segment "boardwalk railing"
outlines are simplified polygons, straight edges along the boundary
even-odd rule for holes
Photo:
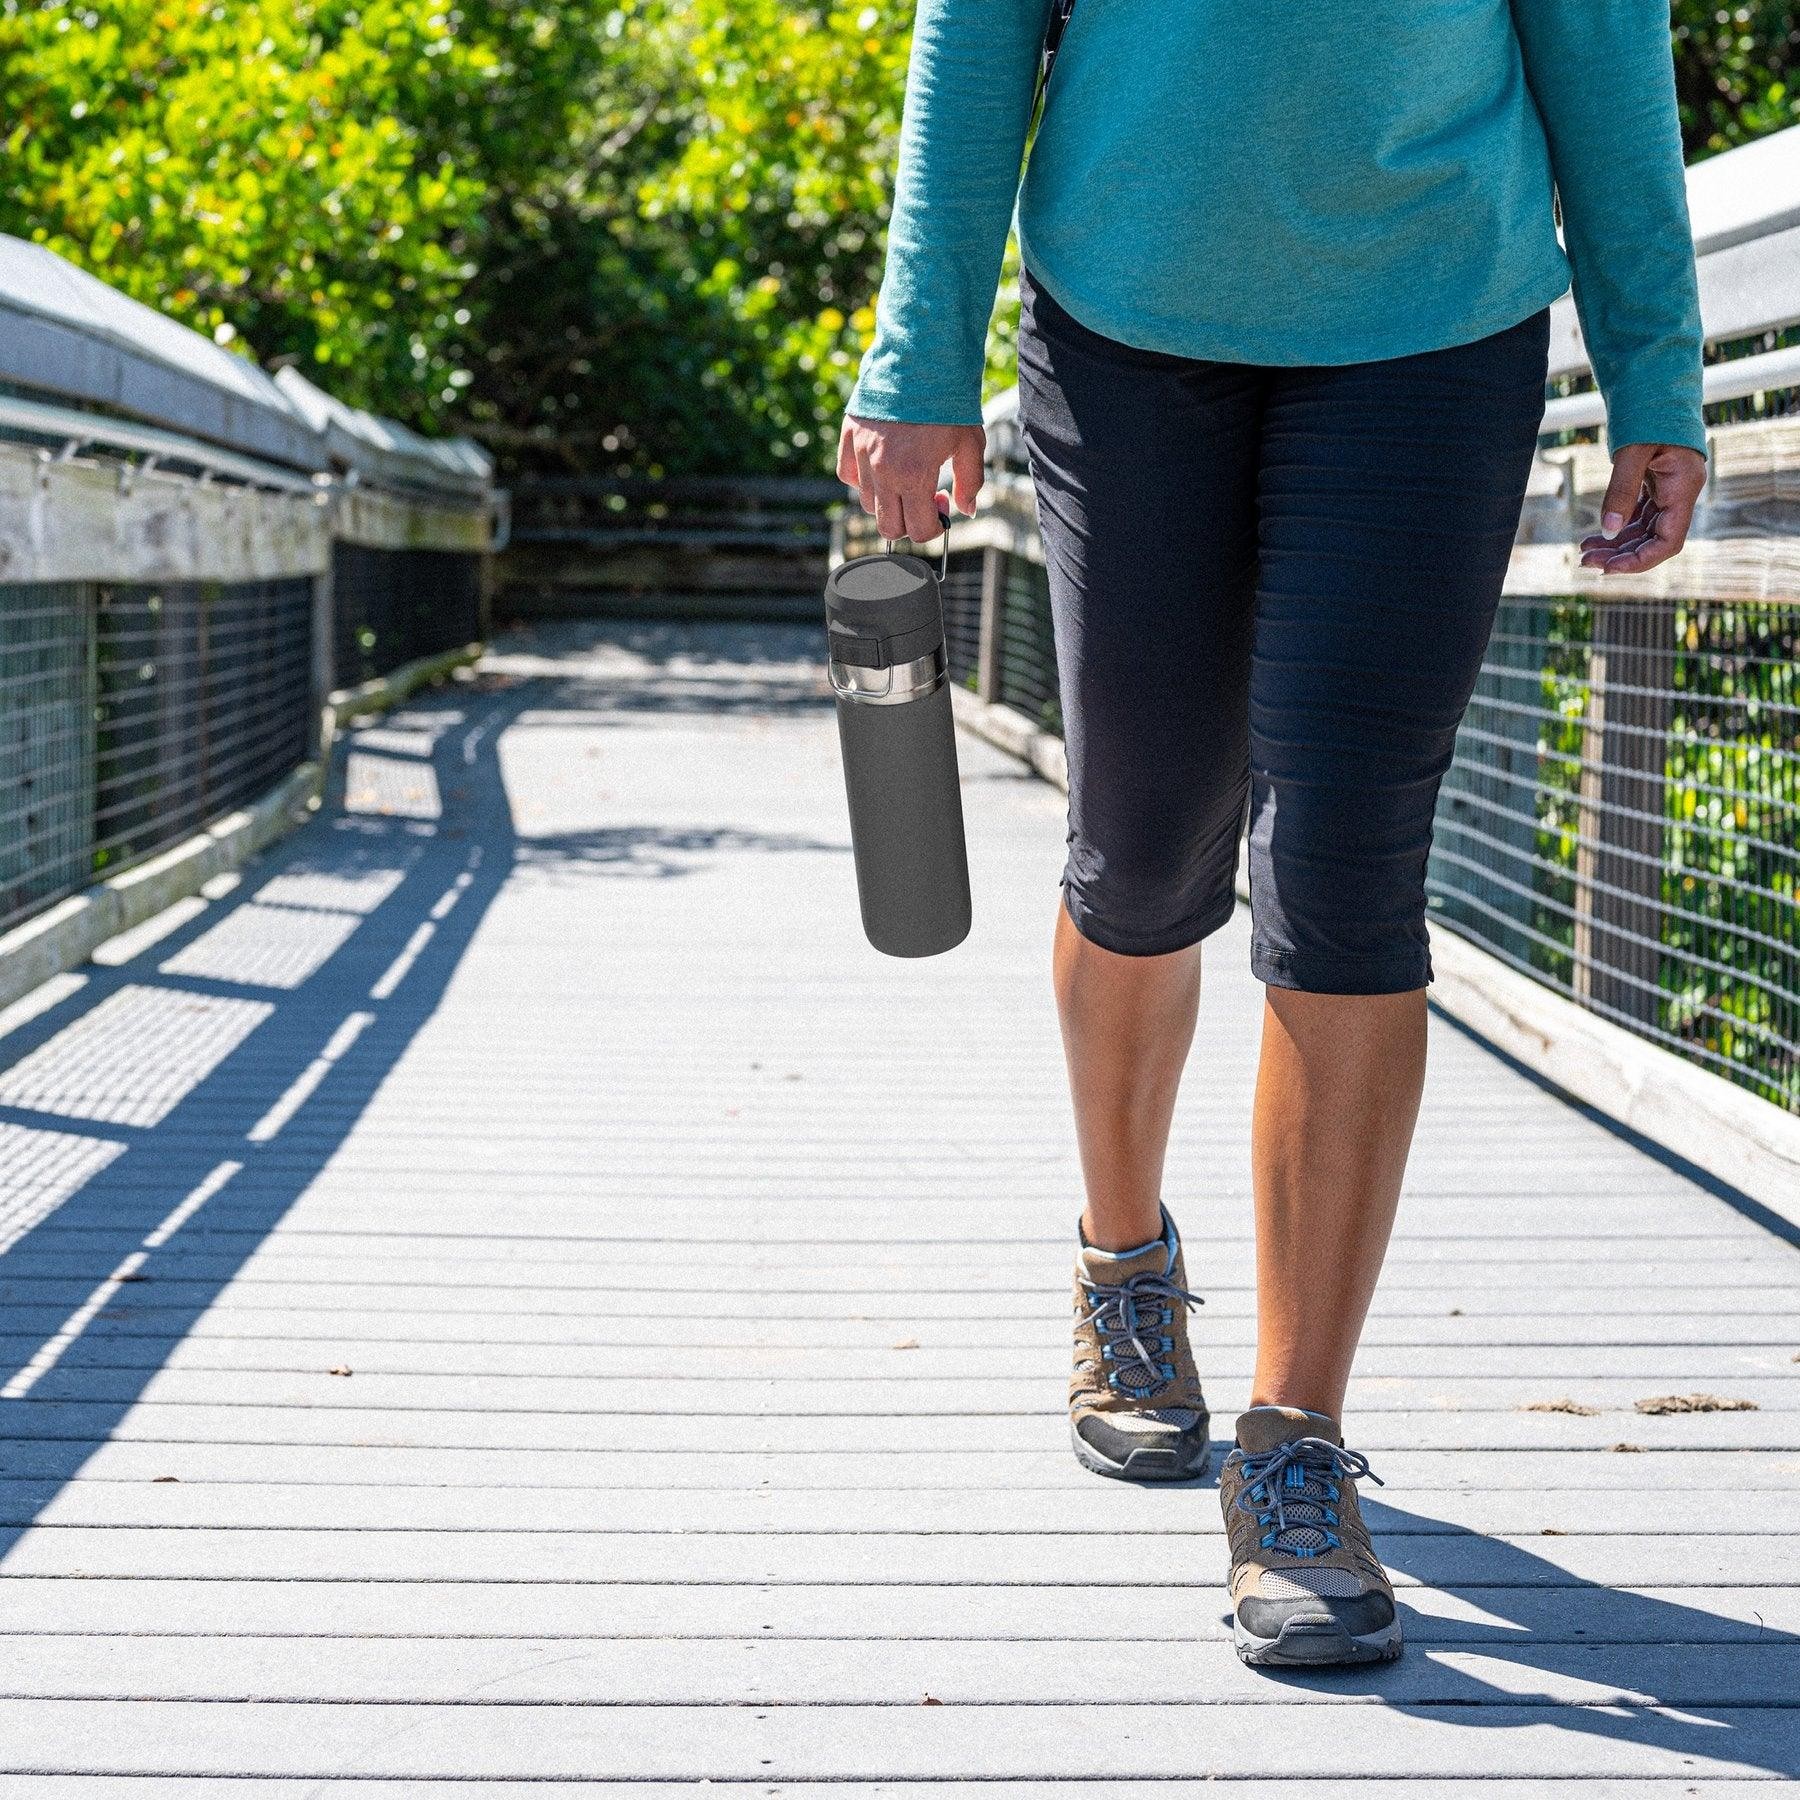
[[[340,404],[289,369],[274,377],[35,246],[0,236],[0,934],[274,793],[316,763],[327,696],[477,640],[494,508],[491,463],[472,442],[436,443]],[[0,972],[0,1003],[15,985]]]
[[[1696,167],[1690,183],[1709,350],[1710,483],[1685,554],[1643,578],[1604,578],[1579,566],[1578,539],[1595,528],[1609,465],[1600,446],[1577,435],[1603,420],[1568,299],[1554,313],[1553,397],[1503,604],[1440,803],[1428,882],[1434,921],[1587,1011],[1800,1115],[1800,943],[1795,932],[1800,813],[1800,342],[1800,128]],[[1043,555],[1011,392],[990,405],[988,494],[981,514],[952,528],[946,590],[949,653],[956,681],[983,704],[966,711],[1057,775],[1061,714]],[[845,514],[837,550],[871,547],[870,522]]]
[[[828,509],[843,493],[835,480],[782,477],[678,477],[661,480],[537,477],[515,483],[511,535],[497,574],[506,616],[523,618],[595,613],[803,618],[816,616],[830,541]]]

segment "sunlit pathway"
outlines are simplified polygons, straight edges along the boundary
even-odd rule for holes
[[[1473,1798],[1588,1777],[1592,1794],[1726,1793],[1800,1774],[1800,1286],[1793,1249],[1441,1024],[1409,1195],[1352,1396],[1354,1438],[1386,1481],[1367,1505],[1400,1588],[1411,1652],[1392,1668],[1283,1680],[1241,1669],[1229,1648],[1215,1492],[1138,1490],[1083,1475],[1066,1450],[1067,1278],[1077,1181],[1046,975],[1063,801],[985,746],[963,743],[979,919],[965,948],[924,965],[884,962],[860,942],[831,720],[809,632],[575,627],[506,643],[481,674],[356,733],[332,809],[245,875],[0,1019],[0,1797],[294,1795],[611,1792],[712,1782],[851,1795],[961,1778],[1035,1800],[1065,1782],[1119,1795],[1249,1777],[1286,1796],[1409,1791]],[[1260,1004],[1240,923],[1218,940],[1171,1166],[1213,1411],[1226,1424],[1246,1393],[1253,1339],[1245,1117]],[[1636,1401],[1698,1391],[1753,1409],[1647,1416]]]

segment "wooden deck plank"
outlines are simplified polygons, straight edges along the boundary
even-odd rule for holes
[[[348,1366],[361,1376],[436,1381],[448,1378],[542,1383],[541,1395],[555,1395],[558,1383],[633,1376],[642,1366],[642,1345],[444,1340],[345,1334],[307,1335],[277,1314],[267,1334],[192,1333],[168,1350],[163,1336],[147,1329],[87,1331],[61,1357],[61,1369],[262,1372],[314,1375],[332,1366]],[[1708,1346],[1459,1343],[1428,1345],[1374,1345],[1359,1359],[1358,1378],[1366,1383],[1408,1378],[1569,1380],[1627,1379],[1661,1393],[1661,1384],[1778,1377],[1790,1399],[1792,1354],[1784,1344]],[[681,1379],[696,1398],[714,1383],[728,1396],[745,1383],[759,1384],[766,1398],[790,1385],[824,1401],[840,1391],[938,1383],[967,1369],[967,1347],[904,1338],[882,1346],[807,1347],[704,1346],[688,1350]],[[1027,1381],[1030,1401],[1042,1402],[1043,1346],[985,1346],[982,1367],[999,1394]],[[1214,1335],[1206,1378],[1213,1386],[1242,1385],[1252,1374],[1253,1344],[1224,1344]],[[28,1356],[44,1339],[42,1332],[0,1334],[0,1355]]]
[[[1151,1546],[1142,1534],[950,1534],[715,1531],[658,1535],[597,1530],[556,1532],[240,1529],[227,1532],[168,1532],[149,1527],[53,1528],[28,1532],[7,1556],[9,1574],[93,1578],[114,1576],[150,1580],[365,1580],[399,1584],[464,1580],[506,1583],[773,1585],[822,1583],[851,1589],[865,1582],[1084,1588],[1130,1580],[1152,1559],[1171,1593],[1215,1595],[1223,1536],[1210,1520],[1196,1531],[1170,1530]],[[1581,1585],[1800,1585],[1800,1535],[1675,1533],[1503,1537],[1435,1531],[1404,1534],[1392,1528],[1412,1511],[1386,1506],[1380,1547],[1396,1586],[1464,1584],[1560,1588]]]
[[[444,1289],[484,1298],[521,1287],[552,1297],[589,1290],[604,1280],[607,1259],[511,1256],[496,1265],[465,1253],[449,1259],[422,1244],[410,1258],[359,1252],[353,1245],[336,1255],[311,1254],[279,1246],[242,1256],[229,1248],[192,1248],[168,1255],[156,1280],[179,1290],[224,1277],[252,1296],[262,1283],[288,1290]],[[1498,1299],[1559,1289],[1587,1290],[1604,1278],[1609,1297],[1656,1294],[1679,1285],[1704,1293],[1733,1292],[1793,1305],[1800,1282],[1748,1245],[1732,1256],[1682,1251],[1529,1256],[1499,1246],[1482,1255],[1414,1255],[1396,1262],[1384,1292],[1391,1301],[1423,1291],[1434,1296],[1477,1281]],[[853,1260],[802,1247],[758,1256],[691,1254],[686,1258],[689,1290],[701,1294],[755,1293],[787,1300],[811,1295],[827,1300],[855,1294],[1002,1296],[1039,1307],[1067,1285],[1054,1279],[1051,1253],[1020,1254],[1012,1271],[988,1265],[971,1269],[951,1286],[940,1285],[944,1248],[905,1257]],[[1216,1258],[1209,1277],[1196,1276],[1208,1301],[1254,1293],[1247,1251],[1234,1249],[1229,1259]],[[92,1260],[73,1253],[47,1258],[36,1278],[49,1282],[88,1279]],[[624,1317],[648,1312],[647,1295],[626,1310]],[[25,1279],[8,1289],[27,1290]]]
[[[399,1658],[378,1638],[184,1638],[178,1649],[163,1637],[41,1636],[31,1639],[30,1656],[0,1670],[0,1700],[187,1700],[253,1703],[293,1701],[430,1705],[448,1696],[477,1694],[487,1701],[592,1707],[773,1703],[786,1706],[917,1705],[927,1692],[948,1705],[1056,1705],[1158,1703],[1172,1707],[1255,1704],[1269,1696],[1269,1681],[1228,1656],[1171,1649],[1169,1639],[1113,1640],[1102,1658],[1073,1657],[1063,1641],[922,1640],[782,1641],[767,1636],[713,1641],[703,1654],[686,1642],[509,1638],[424,1641]],[[1375,1696],[1394,1704],[1437,1705],[1466,1702],[1480,1692],[1568,1705],[1702,1707],[1758,1705],[1785,1685],[1785,1646],[1719,1643],[1675,1646],[1556,1644],[1508,1646],[1504,1654],[1448,1646],[1351,1687],[1295,1683],[1283,1690],[1290,1703],[1355,1705]]]
[[[629,1412],[388,1409],[366,1406],[285,1406],[227,1402],[143,1402],[121,1413],[119,1405],[29,1396],[8,1406],[7,1431],[15,1441],[127,1441],[168,1445],[227,1443],[305,1446],[368,1443],[444,1448],[555,1451],[572,1446],[640,1455],[680,1452],[726,1458],[780,1452],[799,1457],[861,1451],[915,1459],[961,1455],[985,1459],[999,1471],[1012,1456],[1066,1446],[1066,1421],[1051,1414],[850,1414],[827,1418],[766,1407],[760,1414]],[[1488,1452],[1556,1448],[1609,1452],[1622,1441],[1643,1449],[1800,1450],[1800,1419],[1792,1410],[1654,1417],[1613,1411],[1586,1417],[1512,1411],[1397,1411],[1365,1406],[1359,1414],[1358,1443],[1369,1452],[1436,1447]]]
[[[1601,1800],[1664,1782],[1724,1800],[1800,1773],[1800,1526],[1800,1260],[1747,1217],[1433,1021],[1434,1070],[1397,1237],[1353,1386],[1352,1433],[1388,1482],[1367,1503],[1403,1603],[1412,1653],[1394,1669],[1282,1682],[1242,1669],[1228,1651],[1218,1502],[1206,1484],[1157,1493],[1095,1482],[1071,1462],[1061,1407],[1075,1166],[1045,971],[1062,800],[978,745],[963,757],[980,917],[966,949],[927,964],[884,963],[859,943],[833,741],[807,633],[565,627],[495,658],[486,687],[429,698],[358,734],[342,806],[253,868],[242,886],[1,1019],[0,1290],[0,1799],[290,1795],[696,1791],[702,1779],[845,1800],[979,1778],[986,1796],[1178,1792],[1240,1778],[1297,1799],[1401,1793],[1487,1800],[1572,1780]],[[1171,1149],[1170,1184],[1205,1304],[1195,1338],[1222,1429],[1247,1388],[1253,1339],[1246,1116],[1260,1000],[1237,919],[1209,951],[1202,1031]],[[1635,1400],[1698,1390],[1756,1402],[1754,1411],[1646,1417]],[[847,1074],[907,1100],[895,1119],[838,1105]],[[1602,1409],[1586,1417],[1519,1409],[1566,1396]]]
[[[567,1381],[540,1374],[383,1373],[326,1355],[302,1369],[175,1368],[155,1371],[62,1363],[33,1385],[36,1402],[116,1400],[137,1405],[412,1413],[658,1415],[665,1405],[691,1416],[755,1418],[773,1413],[826,1420],[872,1416],[937,1418],[941,1413],[942,1380],[820,1376],[780,1382],[761,1377],[666,1377],[656,1392],[609,1398],[593,1376]],[[1563,1398],[1563,1390],[1548,1391],[1542,1374],[1365,1375],[1353,1381],[1348,1405],[1360,1418],[1379,1413],[1452,1410],[1463,1414],[1521,1410]],[[996,1375],[984,1383],[980,1406],[965,1410],[985,1417],[1060,1417],[1061,1411],[1034,1375]],[[1760,1410],[1773,1430],[1775,1415],[1800,1410],[1800,1385],[1784,1370],[1732,1376],[1716,1400],[1746,1403],[1736,1416]],[[1636,1402],[1669,1395],[1643,1376],[1586,1376],[1574,1382],[1576,1400],[1603,1412],[1632,1415]],[[1248,1371],[1229,1383],[1214,1377],[1213,1390],[1234,1406],[1248,1391]],[[1679,1375],[1682,1392],[1693,1391],[1694,1376]],[[332,1377],[334,1366],[351,1370],[350,1376]]]
[[[724,1458],[707,1450],[674,1452],[454,1448],[375,1442],[300,1445],[75,1439],[15,1440],[4,1446],[4,1469],[15,1477],[155,1483],[169,1479],[224,1484],[357,1484],[392,1488],[498,1486],[522,1490],[568,1488],[620,1492],[787,1489],[850,1491],[867,1488],[927,1495],[984,1481],[997,1494],[1025,1490],[1093,1492],[1063,1443],[997,1457],[967,1451],[899,1464],[896,1452],[762,1451]],[[1785,1451],[1650,1450],[1638,1459],[1583,1449],[1513,1450],[1475,1465],[1466,1449],[1436,1447],[1384,1451],[1384,1466],[1410,1494],[1439,1493],[1475,1484],[1501,1491],[1535,1493],[1577,1488],[1626,1492],[1653,1482],[1661,1490],[1760,1492],[1800,1487],[1800,1453]]]
[[[1741,1318],[1791,1340],[1800,1289],[1781,1269],[1764,1270],[1757,1281],[1715,1286],[1684,1285],[1673,1263],[1662,1281],[1640,1286],[1608,1286],[1604,1306],[1594,1302],[1594,1284],[1499,1281],[1474,1271],[1459,1285],[1400,1272],[1371,1305],[1371,1320],[1566,1318],[1572,1333],[1594,1323],[1636,1319]],[[1061,1289],[955,1289],[895,1286],[833,1287],[796,1267],[784,1289],[741,1287],[722,1277],[715,1286],[687,1286],[711,1321],[842,1323],[873,1319],[1042,1324],[1068,1301]],[[597,1322],[612,1321],[623,1331],[655,1320],[667,1329],[670,1321],[648,1298],[609,1305],[594,1283],[541,1289],[526,1279],[478,1285],[451,1282],[361,1283],[350,1280],[304,1283],[252,1278],[231,1285],[238,1297],[260,1308],[360,1310],[371,1316],[468,1312],[504,1317],[524,1311],[528,1297],[542,1296],[534,1311]],[[74,1278],[0,1281],[0,1302],[79,1306],[110,1269]],[[192,1280],[154,1276],[161,1307],[205,1310],[221,1280]],[[1248,1285],[1209,1288],[1209,1319],[1253,1319],[1254,1295]],[[1568,1312],[1557,1315],[1543,1303],[1559,1287],[1569,1298]]]
[[[1251,1705],[1061,1705],[588,1707],[497,1702],[402,1707],[306,1701],[245,1706],[236,1703],[0,1700],[0,1770],[221,1776],[248,1773],[561,1780],[577,1777],[751,1780],[869,1778],[941,1781],[976,1767],[998,1778],[1181,1777],[1451,1777],[1465,1774],[1474,1740],[1514,1773],[1562,1780],[1603,1775],[1665,1781],[1690,1776],[1698,1766],[1718,1775],[1792,1774],[1798,1766],[1790,1722],[1778,1708],[1710,1706],[1695,1712],[1493,1702],[1408,1708],[1370,1693],[1363,1703],[1329,1707],[1282,1698]],[[1383,1678],[1364,1676],[1355,1683],[1370,1690]]]
[[[159,1483],[97,1479],[86,1469],[82,1479],[61,1484],[0,1478],[0,1524],[70,1527],[150,1527],[199,1533],[248,1529],[440,1532],[778,1533],[809,1536],[827,1516],[835,1533],[909,1533],[957,1536],[1072,1534],[1083,1536],[1219,1534],[1224,1526],[1206,1490],[1122,1490],[1101,1513],[1084,1486],[997,1489],[979,1486],[895,1492],[865,1486],[830,1488],[603,1489],[602,1497],[556,1488],[250,1482],[209,1479]],[[1407,1494],[1423,1510],[1390,1524],[1378,1495],[1367,1508],[1377,1534],[1441,1533],[1655,1535],[1710,1532],[1731,1537],[1789,1535],[1800,1528],[1773,1506],[1721,1517],[1711,1489],[1658,1486],[1647,1472],[1638,1487],[1574,1489],[1432,1488],[1409,1482]]]
[[[0,1774],[0,1800],[189,1800],[195,1793],[228,1795],[231,1800],[293,1800],[294,1782],[284,1779],[180,1777],[34,1776],[10,1778]],[[1432,1800],[1540,1800],[1545,1788],[1540,1780],[1430,1780],[1360,1780],[1356,1800],[1419,1800],[1428,1791]],[[469,1786],[460,1781],[328,1777],[305,1784],[307,1800],[467,1800]],[[1099,1778],[1074,1782],[1047,1780],[983,1782],[983,1800],[1139,1800],[1142,1783]],[[893,1784],[856,1781],[800,1782],[758,1780],[754,1793],[784,1800],[889,1800],[901,1790]],[[1690,1777],[1678,1791],[1712,1800],[1767,1800],[1767,1781]],[[645,1800],[643,1783],[575,1780],[556,1784],[555,1793],[587,1800]],[[1341,1782],[1281,1778],[1258,1785],[1283,1800],[1343,1800]],[[1219,1789],[1214,1777],[1164,1779],[1155,1788],[1160,1800],[1217,1800]],[[1641,1783],[1598,1778],[1583,1782],[1582,1800],[1643,1800]],[[482,1800],[545,1800],[543,1782],[485,1781]],[[692,1782],[662,1783],[655,1792],[688,1800],[714,1800],[716,1786],[705,1778]]]
[[[546,1638],[716,1641],[766,1637],[801,1640],[1050,1641],[1083,1658],[1094,1644],[1156,1636],[1174,1645],[1229,1644],[1223,1591],[1186,1593],[1175,1608],[1158,1585],[1004,1586],[614,1584],[602,1592],[580,1582],[513,1584],[443,1581],[403,1587],[366,1582],[184,1581],[19,1576],[8,1582],[8,1647],[24,1657],[35,1634],[182,1638],[194,1636],[371,1637],[394,1645],[402,1663],[414,1641],[446,1637]],[[1409,1638],[1424,1646],[1453,1643],[1479,1647],[1740,1642],[1781,1647],[1800,1627],[1800,1588],[1769,1586],[1699,1587],[1494,1586],[1410,1587],[1400,1595]]]
[[[530,1345],[636,1350],[676,1347],[697,1352],[887,1350],[903,1335],[944,1350],[1042,1352],[1062,1348],[1062,1320],[1044,1315],[997,1321],[989,1314],[929,1320],[903,1312],[845,1314],[837,1318],[771,1317],[716,1311],[685,1326],[665,1319],[574,1316],[546,1304],[530,1308],[459,1309],[421,1304],[385,1307],[377,1313],[346,1306],[238,1306],[226,1294],[191,1327],[195,1340],[326,1333],[382,1342]],[[1794,1359],[1793,1318],[1779,1311],[1746,1315],[1737,1309],[1690,1313],[1651,1308],[1635,1312],[1477,1310],[1474,1305],[1373,1318],[1363,1336],[1364,1349],[1463,1347],[1500,1350],[1537,1347],[1680,1349],[1739,1349]],[[193,1319],[193,1309],[158,1304],[134,1291],[109,1302],[88,1328],[101,1340],[119,1326],[121,1335],[167,1339]],[[1207,1326],[1208,1347],[1236,1357],[1254,1344],[1253,1315],[1248,1307],[1235,1316],[1213,1308]],[[55,1334],[69,1315],[66,1309],[7,1305],[8,1321],[41,1320],[44,1336]]]

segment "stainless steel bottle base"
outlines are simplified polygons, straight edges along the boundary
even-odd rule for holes
[[[875,949],[900,958],[941,954],[963,941],[971,926],[971,904],[950,692],[942,682],[927,694],[887,706],[838,697],[837,712],[850,812],[859,901],[866,935]]]

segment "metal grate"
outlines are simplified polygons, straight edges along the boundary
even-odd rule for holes
[[[0,928],[133,860],[178,841],[218,815],[255,798],[307,757],[311,727],[311,580],[305,577],[238,584],[83,585],[0,588],[0,682],[4,682],[6,755],[0,770]]]
[[[972,689],[977,685],[979,664],[983,567],[983,551],[951,552],[941,586],[947,657],[951,682]]]
[[[455,650],[481,637],[481,557],[474,552],[382,548],[339,542],[333,550],[334,685],[346,688],[387,673],[412,660]]]
[[[1063,727],[1047,573],[1040,565],[1016,555],[1005,556],[999,609],[1002,635],[997,664],[997,700],[1023,714],[1042,730],[1059,735]]]
[[[1433,917],[1600,1014],[1798,1113],[1800,1099],[1800,602],[1509,598],[1503,603],[1441,797],[1427,882]],[[959,643],[959,664],[993,668],[993,698],[1054,733],[1062,729],[1045,574],[1026,556],[1004,555],[997,645]],[[966,632],[971,586],[957,569],[957,632]]]
[[[1795,930],[1800,865],[1800,605],[1698,601],[1592,602],[1512,600],[1504,603],[1440,804],[1429,882],[1435,916],[1596,1011],[1725,1075],[1792,1111],[1800,1111],[1800,943]]]
[[[86,881],[91,868],[94,837],[94,685],[91,587],[83,583],[0,586],[0,928]]]

